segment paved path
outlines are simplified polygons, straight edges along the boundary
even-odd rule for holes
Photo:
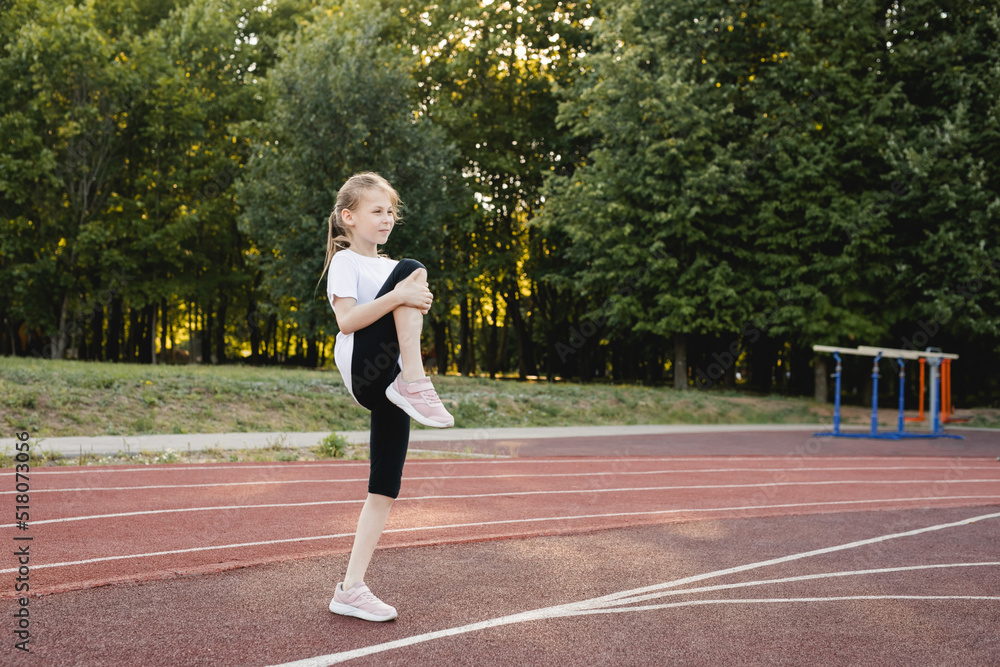
[[[44,449],[73,455],[80,451],[104,454],[122,451],[158,450],[169,448],[179,451],[189,449],[198,451],[215,447],[226,449],[243,448],[263,448],[279,442],[291,446],[314,446],[331,434],[330,430],[318,432],[280,432],[197,434],[162,434],[119,436],[87,436],[51,437],[39,439],[38,444]],[[635,435],[680,434],[768,431],[787,431],[798,432],[828,430],[828,426],[818,425],[642,425],[512,428],[478,428],[429,429],[414,427],[410,434],[410,443],[459,442],[472,442]],[[354,444],[368,444],[369,430],[359,431],[335,431]],[[15,438],[0,438],[0,449],[15,446]]]
[[[723,442],[733,440],[724,434],[745,433],[780,434],[780,442],[775,445],[779,450],[799,440],[803,434],[830,431],[829,424],[745,425],[720,424],[716,425],[645,425],[459,429],[412,429],[410,436],[411,449],[431,449],[460,452],[466,449],[480,453],[509,455],[529,444],[537,445],[531,451],[537,454],[541,448],[558,452],[568,448],[578,455],[577,442],[595,444],[613,442],[654,443],[654,451],[662,452],[663,436],[672,435],[690,436],[685,439],[675,439],[670,442]],[[52,437],[38,439],[35,447],[68,455],[88,452],[98,454],[147,451],[201,451],[211,448],[230,449],[265,448],[278,443],[291,447],[313,447],[332,433],[325,431],[201,434],[161,434],[126,436]],[[966,442],[961,445],[950,439],[890,441],[886,440],[820,438],[829,453],[865,450],[868,446],[896,451],[923,453],[933,450],[943,453],[968,450],[974,444],[978,455],[988,455],[988,450],[979,451],[979,446],[1000,445],[1000,429],[948,428],[945,432],[964,436]],[[353,444],[368,444],[369,431],[336,431]],[[15,438],[0,438],[0,450],[14,451]],[[844,427],[844,431],[863,432],[868,427]],[[586,454],[596,454],[590,447]]]

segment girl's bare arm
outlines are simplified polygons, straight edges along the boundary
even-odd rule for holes
[[[407,306],[416,308],[426,315],[431,305],[433,296],[419,274],[415,272],[399,282],[393,290],[369,303],[357,305],[356,299],[352,298],[334,296],[333,306],[338,326],[343,334],[349,334],[369,326],[400,306]]]

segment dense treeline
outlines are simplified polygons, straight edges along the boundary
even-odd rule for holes
[[[347,5],[285,0],[254,6],[219,0],[14,1],[0,2],[0,137],[0,259],[1,354],[153,362],[329,364],[336,330],[322,275],[328,213],[339,185],[356,170],[378,170],[397,186],[408,206],[385,252],[418,258],[430,267],[436,300],[424,334],[429,361],[441,371],[671,383],[677,387],[735,387],[821,395],[830,368],[810,351],[813,343],[945,349],[963,355],[954,371],[955,399],[982,404],[1000,401],[1000,14],[990,4],[848,0],[833,7],[795,0],[609,0],[602,2],[445,0],[441,2],[363,0]],[[850,360],[849,392],[867,385],[867,362]]]

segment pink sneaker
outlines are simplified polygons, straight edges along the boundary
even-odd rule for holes
[[[386,388],[385,393],[388,399],[403,410],[413,419],[424,425],[437,428],[446,428],[454,426],[454,418],[444,407],[429,378],[425,377],[415,382],[409,383],[403,381],[399,374],[394,381]]]
[[[329,606],[331,612],[347,616],[351,616],[370,621],[382,622],[392,620],[397,617],[397,610],[378,599],[363,582],[356,583],[345,592],[342,581],[336,587],[334,596]]]

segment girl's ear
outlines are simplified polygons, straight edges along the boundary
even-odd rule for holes
[[[345,208],[341,212],[341,221],[345,226],[352,227],[353,225],[353,215],[350,210]]]

